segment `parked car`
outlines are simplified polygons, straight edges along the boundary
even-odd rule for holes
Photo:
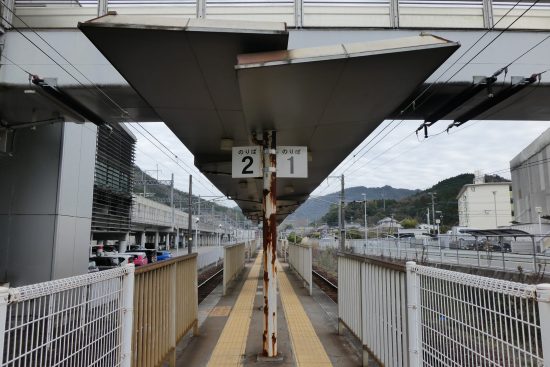
[[[157,261],[157,250],[154,249],[144,248],[138,245],[134,245],[130,246],[128,251],[131,252],[140,252],[145,253],[147,257],[148,263],[153,263]]]
[[[123,254],[128,254],[133,255],[133,262],[136,266],[140,266],[148,264],[148,261],[147,256],[145,252],[127,252]]]
[[[102,256],[98,256],[89,258],[91,262],[95,262],[96,266],[97,266],[98,270],[105,270],[128,264],[132,259],[133,261],[133,256],[129,255],[124,256],[124,255],[117,256],[109,255]]]
[[[172,257],[171,253],[168,251],[157,251],[156,255],[157,261],[161,261],[169,259]]]
[[[481,251],[504,252],[511,252],[511,244],[506,242],[500,243],[496,243],[491,241],[487,239],[481,239],[481,240],[471,246],[469,249]]]
[[[99,271],[99,267],[98,269],[96,262],[90,259],[88,267],[88,273],[92,273],[97,272]]]

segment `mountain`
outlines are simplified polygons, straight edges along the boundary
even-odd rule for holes
[[[337,204],[339,199],[340,192],[335,192],[319,197],[311,197],[304,203],[291,215],[286,219],[287,221],[298,220],[308,220],[311,222],[319,219],[328,212],[331,204]],[[394,188],[387,185],[386,186],[369,188],[362,186],[347,188],[344,191],[346,202],[357,200],[358,202],[363,200],[363,193],[366,193],[366,200],[387,199],[401,199],[413,195],[420,190],[413,190]]]
[[[442,225],[448,227],[453,226],[458,224],[458,205],[456,197],[464,185],[473,183],[474,175],[469,173],[458,175],[441,181],[424,191],[418,191],[412,195],[396,199],[387,199],[384,204],[380,199],[370,200],[367,205],[367,211],[368,221],[371,225],[381,219],[393,215],[398,222],[409,217],[420,223],[426,223],[427,208],[430,208],[430,213],[432,209],[432,201],[430,193],[434,193],[434,206],[436,212],[441,212],[441,216],[437,213],[436,218],[440,217]],[[363,204],[358,202],[356,203],[351,202],[346,205],[344,213],[347,222],[354,222],[363,224],[364,210]],[[321,218],[321,222],[325,222],[331,225],[336,225],[338,215],[336,206],[329,208],[328,212]],[[493,176],[485,176],[485,182],[509,182],[509,181],[497,175]],[[432,214],[430,214],[430,221],[432,220]]]

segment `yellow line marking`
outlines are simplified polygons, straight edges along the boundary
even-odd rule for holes
[[[262,252],[260,251],[251,269],[239,295],[230,313],[227,321],[209,360],[208,365],[210,367],[242,366],[246,345],[250,322],[252,317],[254,301],[256,295],[257,285],[260,269],[262,256]]]
[[[287,321],[291,342],[297,365],[303,367],[324,367],[333,366],[308,317],[285,272],[279,270],[279,292],[284,311]],[[278,269],[283,268],[277,261]]]
[[[213,308],[209,315],[211,317],[225,317],[229,316],[231,310],[231,306],[217,306]]]

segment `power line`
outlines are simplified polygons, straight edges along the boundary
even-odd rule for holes
[[[147,140],[161,152],[165,155],[177,165],[187,173],[191,175],[191,173],[187,171],[184,167],[180,165],[178,160],[174,159],[174,158],[159,147],[144,134],[139,130],[130,124],[127,126],[129,126],[135,130],[135,131],[141,135]],[[213,191],[202,183],[202,181],[198,180],[197,181],[197,182],[212,194],[216,194],[217,193]]]
[[[523,0],[518,0],[493,26],[486,31],[456,60],[448,67],[444,71],[438,78],[426,88],[410,103],[405,108],[402,113],[412,106],[418,108],[425,104],[436,92],[431,93],[419,106],[416,106],[416,102],[432,87],[453,67],[489,33],[494,30],[499,23],[508,16],[508,14]],[[494,38],[471,58],[449,78],[441,85],[437,85],[437,91],[450,82],[450,80],[466,67],[489,46],[495,41],[517,21],[540,0],[536,0],[533,4],[504,29]]]
[[[411,106],[416,105],[416,101],[420,98],[444,75],[474,47],[501,21],[522,1],[518,0],[511,9],[510,9],[489,29],[457,59],[425,89],[411,102],[400,112],[400,116]],[[440,86],[437,87],[440,88],[447,84],[451,79],[467,66],[489,46],[516,22],[530,9],[540,0],[536,0],[535,2],[494,38],[471,58],[457,71]],[[392,132],[398,126],[403,122],[403,120],[395,126],[392,130],[381,138],[377,143],[364,153],[342,172],[343,174],[350,169],[358,160],[366,155],[375,146]],[[419,107],[422,105],[434,95],[434,93],[432,93],[423,101]],[[384,129],[396,120],[394,118]],[[395,145],[386,150],[386,152],[392,149]],[[524,55],[522,55],[514,61],[516,61]],[[381,154],[374,157],[378,158]],[[443,134],[443,131],[437,134]],[[403,138],[398,144],[404,140]],[[526,52],[525,54],[535,47]],[[372,160],[366,163],[372,162]],[[363,165],[359,169],[365,166]],[[354,172],[357,172],[357,168]],[[539,44],[543,42],[542,40]],[[371,141],[376,137],[375,136]]]
[[[129,113],[125,110],[112,98],[96,84],[92,81],[65,57],[33,28],[31,27],[22,19],[18,15],[14,13],[12,9],[6,8],[30,30],[47,45],[58,55],[71,66],[93,86],[98,91],[109,101],[113,104],[113,106],[122,112],[122,117],[127,120],[128,120]],[[15,30],[35,47],[64,71],[78,83],[88,91],[89,87],[85,85],[76,77],[27,36],[20,31],[20,29],[7,20],[4,16],[0,15],[1,18],[5,21]],[[159,143],[177,159],[177,155],[169,148],[161,142],[138,122],[136,121],[129,121],[130,124],[135,123],[137,124]],[[25,72],[30,75],[35,75],[23,69],[23,68],[4,55],[1,55],[13,64]],[[168,156],[167,154],[137,129],[136,130],[152,144],[163,153]],[[206,189],[212,193],[215,193],[203,183],[199,176],[197,181]],[[189,174],[193,174],[183,167],[176,161],[169,157],[182,169]],[[183,160],[182,162],[187,165]]]
[[[33,75],[32,73],[25,69],[21,66],[16,63],[11,59],[6,56],[2,53],[0,56],[1,58],[5,58],[6,60],[10,62],[10,64],[3,64],[6,65],[11,65],[15,66],[21,70],[25,73],[28,74],[29,77],[32,77]]]
[[[174,156],[175,160],[180,161],[187,167],[188,167],[192,172],[194,168],[189,166],[184,160],[179,160],[179,157],[173,152],[163,143],[157,138],[139,122],[134,123],[137,125],[156,141],[164,147],[168,152]],[[199,182],[202,182],[202,178],[200,176],[202,174],[197,168],[198,176],[196,177]],[[185,169],[184,169],[187,173],[192,175],[193,174]],[[161,150],[159,149],[157,145],[157,149]],[[148,140],[151,142],[149,139]]]

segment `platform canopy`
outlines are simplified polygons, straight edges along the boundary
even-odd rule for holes
[[[275,23],[205,20],[141,16],[121,16],[111,14],[78,25],[82,31],[195,156],[195,164],[222,192],[236,201],[246,215],[253,219],[261,217],[262,179],[235,179],[231,177],[231,151],[222,149],[222,142],[232,141],[234,146],[253,145],[253,133],[276,130],[278,145],[306,145],[310,153],[308,178],[277,178],[277,204],[280,221],[295,210],[343,159],[359,144],[460,46],[456,43],[430,35],[382,41],[293,50],[287,50],[288,34],[284,23]]]

